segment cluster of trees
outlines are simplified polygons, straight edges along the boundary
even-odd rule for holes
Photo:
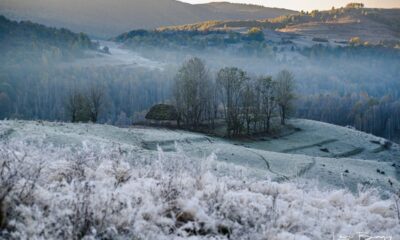
[[[380,48],[384,50],[385,48],[391,50],[389,51],[393,51],[393,49],[397,50],[397,54],[398,53],[398,49],[400,49],[400,41],[398,40],[382,40],[377,43],[373,43],[364,40],[359,37],[352,37],[348,42],[351,48],[352,47],[368,47],[371,49],[375,48]]]
[[[98,85],[92,85],[87,92],[82,92],[82,90],[76,89],[70,92],[67,99],[66,104],[66,109],[71,120],[71,122],[89,122],[97,123],[100,113],[104,110],[105,104],[105,92],[104,88]]]
[[[251,78],[246,72],[238,68],[232,67],[227,67],[218,71],[215,79],[211,77],[210,73],[201,59],[197,58],[193,58],[184,63],[178,72],[173,89],[174,102],[177,109],[178,119],[178,125],[185,128],[196,129],[205,124],[209,127],[214,127],[215,120],[222,118],[226,121],[227,136],[241,135],[244,131],[248,134],[270,130],[272,117],[279,114],[281,120],[281,124],[285,124],[288,113],[291,109],[294,96],[294,78],[293,74],[285,70],[281,71],[274,79],[269,76],[263,76],[255,78]]]
[[[386,59],[392,59],[397,62],[400,56],[400,51],[395,49],[390,49],[396,42],[387,41],[383,41],[379,44],[375,45],[365,45],[363,41],[359,37],[355,37],[349,40],[350,46],[338,47],[325,46],[321,44],[317,44],[307,48],[299,49],[299,53],[309,58],[320,59],[339,58],[347,58],[374,61],[378,62],[378,61]]]
[[[362,3],[348,3],[346,6],[346,8],[350,8],[357,9],[364,8],[364,4]]]

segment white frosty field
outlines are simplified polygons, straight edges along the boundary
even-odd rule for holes
[[[291,123],[303,130],[279,139],[250,142],[230,142],[199,134],[160,129],[140,128],[123,129],[105,125],[75,124],[16,121],[0,121],[0,222],[2,239],[225,239],[274,239],[278,240],[337,239],[341,236],[355,236],[359,231],[374,236],[400,237],[399,200],[394,191],[400,188],[397,169],[399,165],[397,144],[384,149],[385,140],[349,129],[305,120],[295,120]]]

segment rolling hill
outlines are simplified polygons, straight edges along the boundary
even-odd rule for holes
[[[8,17],[15,19],[27,19],[44,24],[60,27],[66,27],[74,31],[85,32],[91,35],[108,38],[129,30],[142,28],[146,29],[150,29],[162,26],[185,24],[194,23],[209,20],[246,19],[262,19],[297,13],[290,10],[270,8],[252,5],[224,3],[217,3],[194,5],[173,0],[134,0],[136,1],[125,0],[107,1],[109,0],[87,1],[72,0],[68,1],[56,0],[40,0],[36,1],[14,0],[0,0],[0,13]]]
[[[349,129],[311,121],[296,120],[292,123],[303,130],[279,139],[250,143],[234,144],[229,141],[189,132],[142,127],[120,128],[105,125],[15,121],[0,121],[0,177],[6,181],[0,181],[0,189],[12,189],[5,193],[4,204],[0,206],[5,228],[0,234],[1,239],[24,239],[26,235],[33,238],[60,239],[220,239],[331,239],[331,230],[347,236],[364,231],[374,236],[400,236],[396,205],[400,201],[390,192],[400,187],[396,173],[398,145],[393,145],[389,150],[379,146],[386,140]],[[279,152],[268,151],[273,145],[289,148]],[[347,153],[339,155],[326,157],[326,150]]]
[[[216,14],[216,16],[222,16],[226,19],[258,19],[273,18],[290,14],[295,14],[296,12],[285,9],[277,8],[269,8],[258,5],[248,4],[237,4],[226,2],[212,2],[210,3],[196,5],[199,7],[205,8],[210,12]],[[213,19],[218,20],[218,17],[212,18]]]
[[[319,12],[315,11],[307,15],[300,15],[289,20],[287,25],[279,29],[279,31],[301,34],[319,38],[323,38],[337,40],[348,40],[354,37],[358,37],[363,40],[372,43],[377,43],[382,40],[400,40],[400,9],[359,9],[343,8],[341,9],[335,9],[328,11]]]
[[[207,21],[199,23],[174,26],[160,28],[160,30],[197,30],[201,31],[206,30],[221,30],[246,31],[251,28],[255,27],[263,29],[270,29],[287,33],[292,33],[309,36],[312,38],[323,38],[335,40],[348,40],[354,37],[358,37],[363,40],[372,43],[377,43],[382,40],[393,40],[398,41],[400,38],[400,9],[376,9],[364,8],[358,9],[345,7],[347,8],[334,9],[327,11],[313,11],[309,13],[302,13],[277,17],[269,19],[237,20],[213,21]]]

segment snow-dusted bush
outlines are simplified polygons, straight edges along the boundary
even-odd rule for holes
[[[187,238],[198,239],[331,239],[335,236],[355,234],[361,232],[379,236],[400,236],[400,226],[397,218],[396,205],[393,199],[382,200],[377,191],[362,191],[356,195],[344,190],[322,191],[308,185],[301,185],[294,183],[275,183],[268,180],[253,179],[249,170],[217,161],[215,154],[201,159],[189,156],[176,145],[176,152],[164,152],[160,149],[156,152],[131,150],[118,146],[101,146],[102,151],[94,151],[100,146],[88,144],[78,148],[63,148],[51,146],[40,142],[12,142],[0,144],[1,174],[0,192],[5,218],[0,238],[11,239],[181,239]]]

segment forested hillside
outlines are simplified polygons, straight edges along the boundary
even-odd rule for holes
[[[215,48],[224,49],[230,46],[239,45],[237,50],[244,53],[252,48],[268,48],[264,40],[264,36],[260,29],[254,29],[243,34],[236,32],[229,32],[221,30],[206,31],[190,30],[134,30],[117,36],[114,40],[118,42],[123,43],[126,47],[135,49],[144,48],[155,47],[159,49],[182,50],[203,50],[211,47]]]
[[[55,60],[57,61],[64,60],[83,55],[83,50],[96,49],[96,45],[92,43],[89,37],[83,33],[77,34],[65,29],[58,29],[48,27],[28,21],[23,21],[19,22],[10,20],[0,15],[0,49],[1,53],[0,58],[1,67],[8,67],[17,64],[22,65],[42,63],[45,64]]]
[[[59,87],[63,85],[59,74],[54,82],[50,80],[53,72],[57,71],[57,64],[64,62],[86,57],[85,50],[97,50],[97,44],[92,43],[89,37],[83,33],[78,34],[65,29],[57,29],[26,21],[17,22],[9,20],[1,15],[0,18],[0,118],[18,117],[25,118],[47,118],[54,115],[54,111],[64,111],[62,110],[57,110],[58,103],[63,100],[59,98],[63,90]]]

